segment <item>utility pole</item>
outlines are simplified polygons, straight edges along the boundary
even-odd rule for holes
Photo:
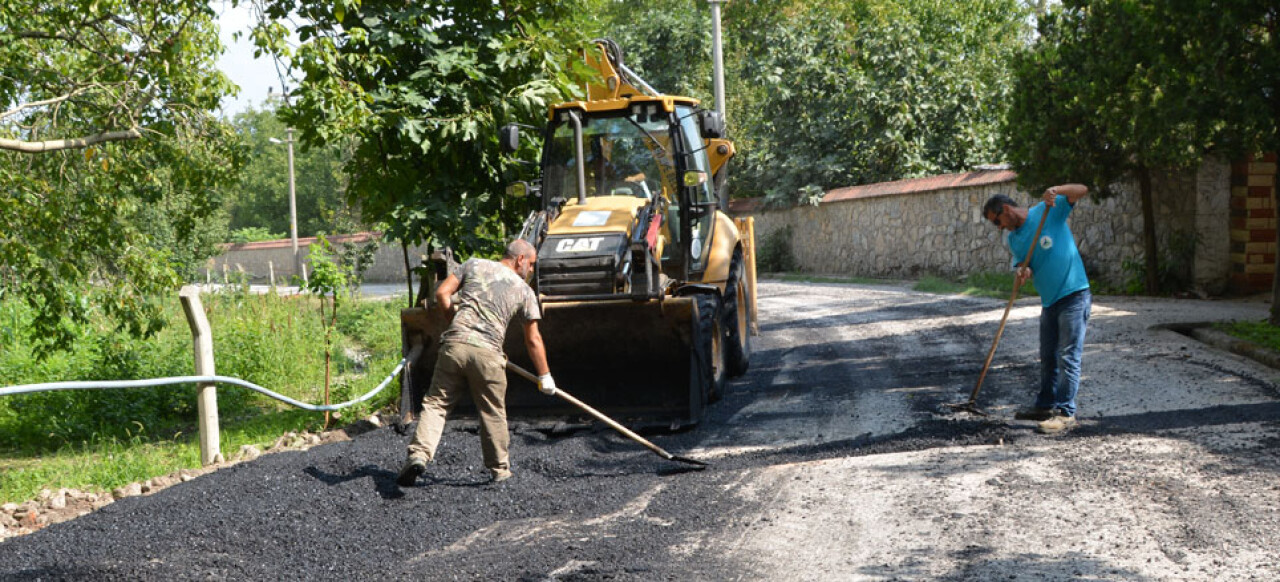
[[[727,120],[727,115],[725,103],[721,25],[721,5],[729,0],[708,0],[710,5],[712,21],[714,81],[714,94],[716,110]]]
[[[283,143],[287,146],[288,166],[288,190],[290,221],[290,236],[294,270],[294,274],[300,277],[305,281],[306,277],[301,265],[301,258],[298,251],[297,217],[294,161],[294,128],[286,128],[286,139],[282,141],[277,138],[269,138],[270,142],[277,144]]]
[[[286,140],[288,155],[289,186],[288,190],[289,198],[291,248],[293,257],[295,273],[302,273],[301,260],[298,250],[298,240],[294,159],[294,147],[293,128],[286,128]]]

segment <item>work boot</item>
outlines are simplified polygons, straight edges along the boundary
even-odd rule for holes
[[[1048,408],[1033,407],[1023,409],[1016,412],[1014,416],[1015,420],[1021,420],[1044,421],[1051,419],[1053,415],[1054,409]]]
[[[1058,434],[1074,428],[1077,424],[1076,417],[1067,415],[1060,409],[1054,409],[1052,417],[1039,423],[1036,430],[1042,434]]]
[[[402,487],[408,487],[413,486],[416,482],[417,478],[425,472],[427,463],[426,459],[418,456],[411,456],[401,470],[397,479],[397,484]]]
[[[510,478],[514,475],[510,470],[502,469],[495,469],[491,471],[492,478],[491,482],[497,484]]]

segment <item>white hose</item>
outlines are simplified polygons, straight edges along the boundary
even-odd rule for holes
[[[112,381],[83,381],[34,384],[22,385],[0,388],[0,396],[49,391],[87,389],[105,389],[160,386],[193,383],[218,383],[235,385],[252,390],[299,408],[312,411],[333,411],[348,407],[370,399],[388,385],[407,363],[403,358],[393,370],[377,387],[359,398],[338,404],[326,405],[314,405],[305,403],[274,392],[252,383],[237,378],[222,376],[186,376],[136,380]]]

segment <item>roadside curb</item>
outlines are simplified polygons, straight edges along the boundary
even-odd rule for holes
[[[1165,329],[1185,335],[1213,347],[1250,359],[1274,369],[1280,370],[1280,353],[1248,341],[1236,338],[1226,333],[1213,328],[1214,322],[1194,322],[1196,323],[1162,324],[1152,326],[1152,329]]]

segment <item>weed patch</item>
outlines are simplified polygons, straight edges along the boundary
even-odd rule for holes
[[[196,385],[151,388],[63,391],[0,397],[0,503],[29,499],[42,488],[109,489],[132,482],[200,465],[196,421]],[[324,332],[316,299],[309,296],[250,295],[242,290],[203,296],[213,335],[216,373],[249,381],[295,399],[315,403],[324,397]],[[194,372],[191,334],[176,298],[165,306],[166,327],[148,339],[137,339],[100,324],[86,324],[75,330],[77,339],[69,349],[38,358],[25,335],[32,315],[25,305],[0,301],[0,334],[9,340],[0,344],[0,386],[76,380],[121,380],[190,375]],[[354,301],[339,311],[335,333],[333,401],[353,399],[373,389],[400,359],[399,304],[383,301]],[[288,431],[316,431],[324,422],[323,414],[293,409],[263,395],[238,387],[221,385],[217,388],[223,453],[231,454],[244,444],[266,445]],[[341,419],[353,421],[393,402],[398,397],[393,385],[371,400],[341,412]]]
[[[1280,352],[1280,327],[1272,325],[1267,320],[1224,323],[1214,324],[1215,328],[1239,339],[1247,341],[1272,350]]]

